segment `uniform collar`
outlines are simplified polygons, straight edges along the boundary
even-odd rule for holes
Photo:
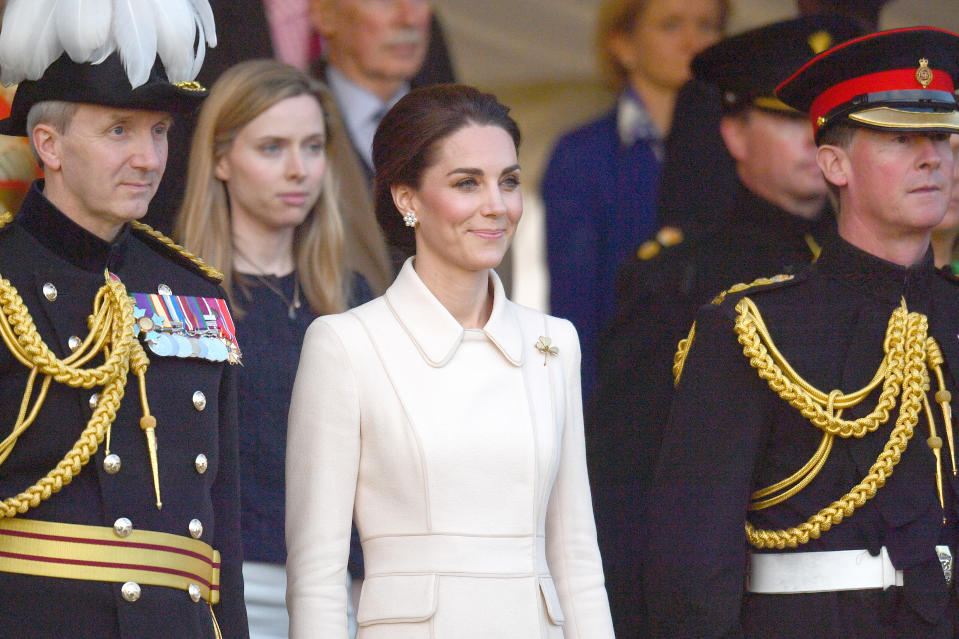
[[[736,203],[717,216],[716,226],[731,224],[749,233],[755,231],[774,234],[785,239],[801,238],[809,234],[819,243],[835,234],[835,217],[827,201],[816,219],[808,219],[791,213],[754,193],[740,183]],[[707,232],[714,227],[709,226]]]
[[[861,250],[837,235],[825,246],[815,268],[822,274],[837,279],[862,292],[892,304],[899,304],[904,297],[910,310],[923,312],[931,293],[931,285],[935,276],[934,258],[931,247],[917,264],[907,267],[887,261]]]
[[[50,251],[79,268],[90,272],[101,273],[106,267],[114,272],[118,271],[123,263],[129,236],[129,225],[125,224],[120,232],[112,242],[107,242],[78,225],[63,213],[44,196],[42,191],[44,182],[41,178],[32,184],[15,218],[15,222]]]
[[[407,259],[395,281],[385,293],[386,303],[425,359],[432,367],[443,367],[451,360],[463,339],[465,330],[425,285],[414,270],[412,257]],[[509,306],[501,281],[495,272],[490,270],[490,279],[493,289],[493,308],[489,319],[482,331],[512,365],[521,366],[523,357],[522,336],[519,321],[513,309]]]

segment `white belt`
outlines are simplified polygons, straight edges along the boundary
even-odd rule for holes
[[[545,540],[540,536],[493,536],[485,537],[437,533],[432,534],[387,536],[362,539],[365,573],[367,577],[383,574],[417,574],[421,573],[529,576],[550,574],[546,563]]]
[[[903,586],[903,572],[894,568],[886,549],[883,545],[878,556],[871,556],[867,550],[855,550],[758,554],[750,554],[750,568],[747,580],[747,592],[765,594],[783,594],[872,589],[886,589],[890,586]]]

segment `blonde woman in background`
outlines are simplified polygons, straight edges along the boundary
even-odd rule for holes
[[[292,67],[271,60],[252,60],[233,66],[218,79],[202,107],[193,139],[186,193],[176,226],[176,237],[188,248],[222,270],[244,347],[243,364],[238,376],[242,522],[247,605],[252,639],[286,637],[288,624],[285,606],[284,475],[287,412],[305,328],[319,315],[344,311],[352,300],[370,296],[363,280],[346,273],[342,265],[343,231],[325,151],[330,132],[325,120],[327,91],[319,82]]]
[[[679,89],[691,78],[690,65],[695,54],[720,39],[729,9],[728,0],[607,0],[602,3],[598,20],[597,47],[602,70],[610,86],[619,93],[616,103],[605,115],[559,138],[540,185],[546,213],[547,256],[550,280],[550,313],[571,320],[579,333],[583,357],[583,395],[588,400],[594,384],[597,334],[611,318],[615,307],[614,280],[618,268],[657,228],[656,207],[664,140],[670,129]]]

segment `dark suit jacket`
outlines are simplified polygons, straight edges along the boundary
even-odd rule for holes
[[[148,350],[147,395],[156,426],[162,510],[156,508],[151,466],[139,420],[142,413],[137,376],[130,372],[122,402],[112,425],[110,449],[121,458],[121,471],[110,475],[104,468],[104,446],[99,449],[67,486],[21,516],[38,520],[112,527],[119,517],[129,518],[135,528],[187,536],[191,519],[198,519],[204,528],[200,539],[221,552],[221,602],[212,608],[225,637],[248,636],[242,586],[236,400],[233,366],[195,358],[159,357]],[[114,242],[108,244],[74,224],[45,199],[35,183],[14,222],[0,230],[0,274],[16,287],[46,344],[61,358],[70,353],[68,338],[88,335],[87,319],[107,268],[121,279],[128,291],[154,293],[164,283],[177,295],[225,298],[222,289],[154,240],[126,228]],[[133,604],[121,598],[121,584],[0,573],[0,626],[12,633],[30,637],[123,638],[214,638],[210,607],[202,601],[195,604],[184,590],[143,584],[141,598]],[[37,419],[19,439],[9,457],[0,466],[0,496],[15,496],[54,468],[77,439],[92,415],[90,395],[100,389],[75,389],[53,382]],[[5,347],[0,350],[0,412],[11,425],[19,408],[28,371]],[[209,467],[202,474],[194,464],[198,453],[207,456]],[[197,390],[205,394],[206,406],[200,411],[191,399]],[[45,283],[56,285],[57,297],[51,302],[42,292]]]

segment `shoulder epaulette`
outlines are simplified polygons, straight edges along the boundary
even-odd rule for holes
[[[650,260],[660,253],[662,249],[679,244],[685,239],[682,230],[677,227],[671,226],[663,226],[657,232],[654,239],[650,239],[642,243],[636,251],[636,255],[639,260]]]
[[[959,275],[952,271],[952,266],[948,265],[936,270],[940,277],[954,284],[959,284]]]
[[[739,283],[722,292],[710,302],[714,305],[721,305],[728,295],[757,288],[757,292],[769,290],[800,281],[805,278],[799,278],[795,275],[789,274],[780,274],[766,278],[759,278],[748,283]]]
[[[202,275],[218,284],[223,280],[223,273],[206,263],[202,258],[190,252],[167,236],[144,223],[137,221],[133,221],[130,226],[139,236],[147,240],[156,246],[160,247],[167,252],[179,257],[179,261],[192,268]]]
[[[14,214],[9,211],[5,211],[2,213],[0,213],[0,232],[7,228],[14,219]]]

